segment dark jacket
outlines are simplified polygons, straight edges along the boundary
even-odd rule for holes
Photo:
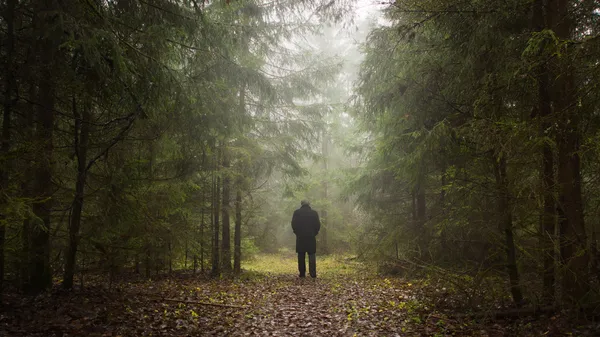
[[[311,209],[309,205],[304,205],[294,212],[292,220],[292,228],[296,236],[296,252],[306,252],[311,254],[316,252],[316,240],[315,236],[318,234],[321,225],[318,214],[317,212]]]

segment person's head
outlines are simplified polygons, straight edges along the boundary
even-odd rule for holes
[[[305,199],[301,201],[301,206],[310,206],[310,204],[308,200]]]

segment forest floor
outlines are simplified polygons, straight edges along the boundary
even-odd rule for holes
[[[16,294],[4,294],[0,311],[0,336],[290,336],[570,336],[597,335],[600,325],[587,321],[581,322],[560,314],[532,317],[511,318],[504,320],[467,316],[453,312],[453,299],[460,300],[458,295],[430,282],[378,276],[361,264],[346,257],[322,257],[317,260],[318,278],[299,280],[296,275],[296,263],[294,254],[261,256],[245,265],[245,271],[241,277],[214,279],[188,273],[180,273],[151,280],[124,280],[117,283],[110,290],[102,280],[91,280],[85,289],[68,292],[55,291],[35,297],[26,297]]]

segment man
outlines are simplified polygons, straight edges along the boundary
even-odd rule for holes
[[[299,277],[304,279],[306,272],[305,254],[308,253],[309,261],[309,273],[312,278],[316,278],[316,238],[321,226],[318,214],[316,211],[312,210],[308,201],[303,199],[301,202],[301,207],[294,212],[292,220],[292,229],[296,236],[296,251],[298,255],[298,263]]]

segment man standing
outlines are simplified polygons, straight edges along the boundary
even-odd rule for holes
[[[309,261],[309,273],[312,278],[316,278],[316,238],[321,226],[318,214],[316,211],[312,210],[308,201],[303,199],[301,202],[301,207],[294,212],[292,220],[292,229],[296,236],[296,251],[298,254],[298,264],[299,276],[304,279],[306,272],[305,254],[308,253]]]

